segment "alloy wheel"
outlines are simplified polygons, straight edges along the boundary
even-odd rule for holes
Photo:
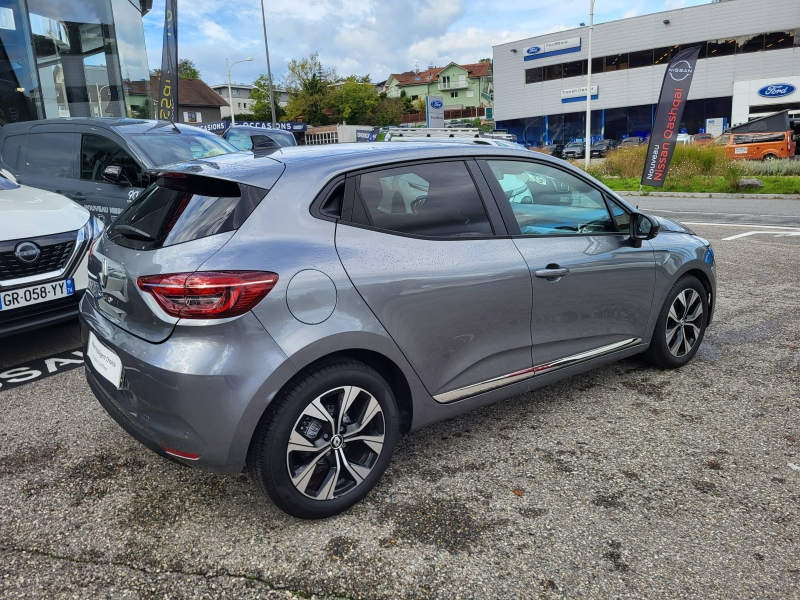
[[[703,303],[701,296],[697,291],[691,288],[686,288],[673,301],[668,314],[666,326],[666,340],[668,349],[673,356],[680,358],[690,352],[700,337],[702,329]]]
[[[292,483],[305,496],[318,500],[328,500],[341,497],[359,486],[368,476],[376,464],[383,448],[385,432],[385,424],[383,412],[379,403],[372,394],[361,388],[353,386],[342,386],[328,391],[317,397],[306,407],[297,420],[291,432],[286,453],[287,466]]]

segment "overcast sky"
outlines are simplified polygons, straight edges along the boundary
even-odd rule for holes
[[[492,55],[492,45],[578,26],[581,21],[588,22],[588,0],[265,0],[273,74],[279,82],[289,59],[304,57],[317,50],[325,67],[335,67],[340,75],[369,74],[373,82],[385,80],[389,74],[413,69],[416,62],[423,69],[430,64],[444,66],[450,62],[471,63]],[[204,80],[211,85],[226,81],[225,58],[232,62],[252,55],[254,61],[235,65],[232,70],[233,82],[251,83],[266,67],[261,16],[259,0],[239,0],[229,3],[222,0],[179,0],[179,57],[194,60]],[[710,0],[596,0],[595,23],[632,16],[705,3]],[[146,41],[151,69],[160,67],[164,14],[164,0],[154,0],[152,11],[144,19]]]

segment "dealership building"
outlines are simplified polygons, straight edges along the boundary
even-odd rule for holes
[[[58,117],[123,116],[144,117],[152,114],[152,97],[142,21],[142,16],[152,7],[152,0],[0,0],[0,126],[12,122]]]
[[[680,129],[691,134],[700,132],[721,133],[723,127],[745,122],[754,117],[785,109],[800,110],[800,0],[728,0],[594,25],[592,42],[591,137],[622,139],[629,136],[649,136],[664,74],[671,57],[683,48],[700,46],[700,52]],[[497,127],[506,129],[527,145],[536,146],[585,138],[589,27],[581,27],[499,45],[493,47],[494,105]]]

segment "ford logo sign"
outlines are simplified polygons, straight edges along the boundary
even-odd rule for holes
[[[534,46],[526,49],[526,53],[529,55],[534,55],[540,52],[542,47]]]
[[[32,264],[39,260],[41,253],[40,249],[35,243],[28,241],[19,243],[15,250],[15,255],[20,262],[27,264]]]
[[[776,83],[765,86],[759,89],[757,92],[759,96],[767,98],[773,98],[784,97],[790,95],[796,91],[796,86],[790,84],[780,83]]]
[[[439,109],[443,107],[443,102],[440,100],[435,100],[431,101],[430,106],[435,109]]]

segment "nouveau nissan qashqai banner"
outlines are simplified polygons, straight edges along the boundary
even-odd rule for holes
[[[700,48],[699,47],[684,48],[672,58],[665,74],[649,144],[641,184],[656,187],[662,187],[664,183],[680,129],[680,125]]]

